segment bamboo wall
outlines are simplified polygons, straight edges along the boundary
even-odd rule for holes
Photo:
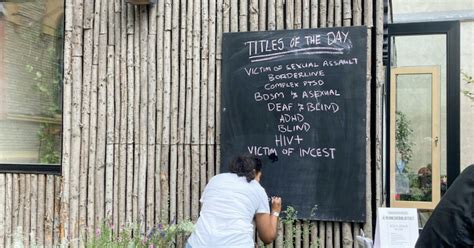
[[[10,246],[12,231],[20,226],[25,233],[34,232],[28,242],[49,245],[68,241],[70,245],[77,246],[106,219],[116,227],[139,222],[143,230],[159,222],[179,221],[198,218],[200,193],[210,178],[219,171],[219,155],[221,55],[222,32],[246,31],[366,25],[370,27],[368,48],[369,68],[367,78],[370,82],[368,91],[372,93],[376,108],[367,109],[373,120],[381,122],[381,99],[383,79],[382,57],[383,25],[383,0],[188,0],[158,0],[157,5],[137,6],[126,4],[124,0],[66,0],[63,147],[62,160],[63,176],[0,174],[0,217],[0,245]],[[321,247],[352,247],[354,238],[362,227],[368,236],[372,236],[372,202],[378,206],[382,204],[381,172],[381,131],[379,127],[374,131],[367,131],[370,146],[367,155],[367,220],[366,224],[352,223],[299,221],[294,225],[280,225],[278,238],[273,245],[279,247],[293,239],[296,247],[308,247],[319,243]],[[375,158],[375,170],[370,169],[372,153]],[[371,191],[373,182],[377,191]]]

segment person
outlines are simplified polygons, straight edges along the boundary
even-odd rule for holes
[[[260,159],[251,155],[241,155],[231,160],[229,167],[229,173],[224,173],[214,176],[206,186],[200,200],[202,204],[201,212],[196,224],[195,229],[187,241],[186,248],[217,247],[235,248],[247,247],[254,247],[254,231],[253,220],[255,220],[256,226],[260,239],[267,244],[272,242],[276,239],[278,218],[281,210],[281,197],[271,197],[271,211],[270,213],[269,199],[264,189],[259,183],[262,176],[262,163]]]
[[[418,239],[415,247],[419,248],[430,247],[436,248],[439,247],[474,247],[474,165],[470,165],[460,174],[446,192],[434,210],[423,229]]]

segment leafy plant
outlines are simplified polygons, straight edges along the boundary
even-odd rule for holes
[[[463,80],[468,85],[474,85],[474,78],[466,73],[464,72],[462,72]],[[472,92],[466,89],[465,89],[462,91],[464,95],[470,99],[470,100],[474,102],[474,92]]]
[[[40,128],[37,134],[40,144],[40,163],[53,164],[58,164],[60,161],[60,152],[58,148],[59,146],[59,140],[55,134],[54,127],[58,125],[53,125],[46,123],[40,124]]]
[[[408,164],[412,157],[412,152],[413,154],[412,147],[413,143],[411,140],[410,136],[413,132],[413,129],[410,128],[410,124],[405,114],[400,111],[396,111],[396,131],[395,135],[396,143],[396,147],[401,156],[401,160]]]
[[[176,238],[181,235],[186,236],[190,235],[194,229],[194,224],[190,221],[184,221],[180,223],[160,224],[150,229],[145,233],[141,232],[138,226],[136,225],[125,227],[117,232],[114,232],[114,226],[105,224],[96,230],[95,237],[90,238],[87,242],[85,246],[89,248],[112,247],[145,248],[153,248],[157,247],[162,248],[174,247],[176,244]]]

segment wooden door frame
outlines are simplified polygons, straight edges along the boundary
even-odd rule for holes
[[[395,200],[395,165],[396,161],[395,154],[396,146],[395,148],[396,118],[392,118],[390,122],[390,185],[392,186],[389,194],[392,207],[414,208],[425,209],[434,209],[440,200],[440,145],[438,145],[438,140],[440,136],[440,69],[437,65],[430,67],[405,67],[391,68],[391,79],[390,115],[394,117],[396,112],[397,94],[396,88],[397,86],[397,75],[422,75],[431,74],[431,115],[432,119],[431,124],[431,135],[432,139],[431,144],[431,162],[432,160],[431,179],[432,185],[431,198],[431,202],[423,201],[405,201]]]

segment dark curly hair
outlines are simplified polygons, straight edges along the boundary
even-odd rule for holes
[[[256,172],[260,172],[262,167],[262,161],[257,157],[253,155],[247,155],[249,154],[245,155],[241,155],[234,158],[230,161],[229,166],[229,172],[237,174],[240,177],[245,176],[248,183],[249,182],[256,178]]]

